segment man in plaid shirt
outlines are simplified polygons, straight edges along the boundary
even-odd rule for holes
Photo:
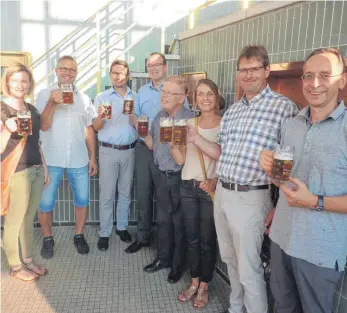
[[[264,222],[268,212],[272,207],[270,195],[270,188],[271,180],[260,167],[259,162],[260,153],[264,149],[273,150],[280,139],[280,129],[284,122],[298,113],[298,109],[295,104],[285,97],[272,91],[267,84],[267,79],[270,73],[269,60],[267,52],[263,46],[247,46],[242,51],[238,59],[238,81],[244,92],[242,99],[231,106],[222,117],[221,129],[217,143],[209,143],[196,133],[193,128],[189,129],[188,140],[193,141],[205,154],[213,156],[219,153],[220,157],[217,166],[217,175],[220,181],[217,185],[214,206],[214,215],[220,252],[223,261],[227,264],[231,288],[229,313],[267,313],[268,309],[266,287],[260,256],[262,241],[265,230]]]

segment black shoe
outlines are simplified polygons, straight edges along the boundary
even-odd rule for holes
[[[74,236],[74,243],[76,247],[79,254],[88,254],[89,252],[89,246],[83,234],[79,234]]]
[[[149,273],[153,273],[158,271],[164,268],[168,268],[170,267],[169,264],[162,261],[158,259],[157,258],[154,262],[144,267],[144,271]]]
[[[134,242],[124,250],[126,251],[124,252],[129,253],[135,253],[142,249],[144,247],[148,247],[151,245],[148,243],[142,243],[136,240],[135,242]]]
[[[106,251],[109,247],[109,237],[100,237],[97,244],[98,249],[102,251]]]
[[[170,272],[168,276],[168,282],[174,284],[172,283],[176,283],[180,280],[182,276],[182,272],[180,268],[175,268],[175,269],[173,268]]]
[[[128,243],[130,243],[132,241],[132,237],[131,236],[128,232],[127,230],[116,230],[116,234],[120,237],[121,241]]]
[[[43,238],[43,242],[41,250],[41,256],[46,259],[52,258],[53,256],[53,251],[54,241],[52,236],[48,236]]]

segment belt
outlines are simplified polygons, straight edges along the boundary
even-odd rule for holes
[[[189,180],[182,180],[182,184],[183,184],[194,187],[195,188],[199,188],[201,181],[195,180],[196,179],[193,179]]]
[[[170,170],[172,171],[159,171],[163,174],[164,174],[168,177],[174,176],[181,175],[181,170],[179,171],[174,171]]]
[[[233,190],[243,192],[247,192],[253,190],[265,190],[270,188],[270,185],[264,185],[254,186],[246,185],[242,185],[221,181],[222,187],[229,190]]]
[[[136,141],[134,142],[129,145],[115,145],[107,143],[101,142],[99,142],[99,146],[107,147],[110,148],[120,150],[126,150],[134,148],[136,144]]]

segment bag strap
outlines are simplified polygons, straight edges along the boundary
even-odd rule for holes
[[[207,177],[206,170],[203,157],[202,153],[200,149],[196,147],[199,157],[200,163],[204,178],[206,181]],[[194,120],[195,128],[198,134],[198,117],[195,117]]]

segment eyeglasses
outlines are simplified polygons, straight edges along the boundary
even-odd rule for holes
[[[63,72],[65,72],[76,73],[77,71],[76,69],[64,67],[59,67],[58,69]]]
[[[315,78],[319,79],[320,81],[324,81],[326,82],[330,80],[330,78],[342,75],[343,73],[338,74],[334,75],[331,75],[327,73],[320,73],[319,75],[315,75],[312,73],[308,73],[306,74],[305,74],[301,77],[304,82],[310,82],[314,81]]]
[[[209,92],[206,94],[202,93],[198,93],[197,96],[197,97],[202,98],[206,96],[208,99],[212,99],[215,95],[213,92]]]
[[[184,95],[184,93],[173,93],[163,89],[160,91],[164,94],[165,94],[170,97],[173,96],[177,96]]]
[[[259,67],[246,68],[238,69],[238,72],[243,75],[247,75],[248,73],[252,73],[257,72],[261,69],[266,67],[262,66],[261,66]]]
[[[165,65],[162,63],[158,63],[156,64],[151,65],[147,65],[145,66],[149,69],[155,68],[154,69],[160,68],[158,67]]]

